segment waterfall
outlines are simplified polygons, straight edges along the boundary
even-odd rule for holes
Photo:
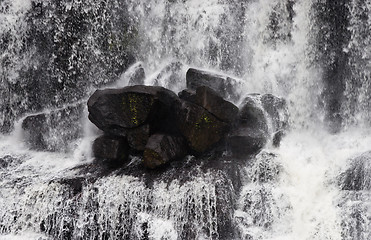
[[[0,0],[0,239],[198,239],[331,240],[350,239],[365,240],[371,238],[371,130],[370,126],[371,26],[371,2],[367,0],[255,0],[245,1],[211,0],[206,1],[192,0],[89,0],[85,1],[33,0]],[[101,166],[96,166],[90,151],[92,142],[101,133],[87,118],[86,101],[96,88],[129,85],[129,79],[139,67],[145,68],[144,84],[163,86],[177,93],[186,87],[186,70],[192,67],[230,76],[239,81],[238,91],[243,96],[254,93],[270,93],[287,99],[291,127],[277,149],[269,142],[258,155],[243,160],[241,165],[233,165],[230,159],[225,160],[227,169],[205,156],[205,163],[200,164],[195,156],[187,156],[183,163],[166,172],[155,173],[137,169],[141,159],[133,156],[125,169],[110,171]],[[41,146],[36,144],[37,135],[30,139],[22,128],[27,117],[37,118],[45,113],[47,125],[41,127],[47,136]]]

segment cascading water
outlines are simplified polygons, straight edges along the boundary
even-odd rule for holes
[[[332,1],[312,0],[264,0],[242,1],[214,0],[207,1],[189,0],[111,1],[99,0],[77,1],[38,0],[16,1],[2,0],[0,4],[0,171],[0,239],[296,239],[353,239],[362,240],[371,239],[371,151],[370,106],[371,1],[365,0]],[[85,169],[94,168],[90,154],[91,143],[100,131],[87,121],[85,102],[95,88],[109,86],[123,86],[128,83],[129,70],[124,71],[136,61],[141,61],[146,71],[145,84],[162,86],[178,91],[185,88],[185,72],[190,66],[228,74],[242,81],[238,90],[244,95],[250,93],[270,93],[287,98],[290,117],[290,130],[276,149],[269,142],[257,156],[246,160],[243,169],[221,169],[194,164],[196,158],[188,156],[183,167],[154,176],[147,172],[123,174],[118,170],[108,174],[101,170],[99,178]],[[39,113],[47,113],[48,125],[42,129],[49,134],[42,147],[47,150],[30,150],[30,143],[25,142],[25,133],[22,129],[23,120],[27,115],[37,117]],[[137,165],[139,160],[134,157],[127,168]]]

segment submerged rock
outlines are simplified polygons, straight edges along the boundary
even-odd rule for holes
[[[366,152],[361,155],[349,160],[349,168],[344,172],[340,175],[339,182],[342,190],[360,191],[365,190],[371,190],[371,152]]]
[[[31,148],[37,150],[60,151],[68,151],[75,140],[82,136],[82,120],[81,122],[85,104],[82,103],[75,106],[69,106],[65,108],[54,110],[50,112],[37,114],[38,115],[32,115],[25,118],[22,123],[22,128],[27,145]]]
[[[183,138],[181,137],[172,136],[161,134],[153,134],[149,139],[144,151],[143,158],[143,163],[145,167],[150,168],[155,168],[163,165],[169,162],[186,156],[187,152],[187,147]]]
[[[267,112],[271,119],[273,132],[276,132],[281,130],[285,130],[288,128],[289,122],[289,115],[287,103],[285,99],[275,96],[271,94],[265,94],[263,95],[262,95],[260,100],[265,111]]]
[[[240,96],[238,87],[238,81],[230,77],[217,74],[197,69],[191,68],[187,71],[186,76],[187,88],[195,90],[201,86],[205,86],[211,88],[223,97],[229,100],[236,101],[238,100]]]
[[[129,67],[121,77],[120,80],[127,84],[128,86],[139,85],[143,85],[144,83],[145,77],[146,79],[145,71],[141,62],[139,62]],[[124,87],[125,85],[124,86],[120,86],[120,87]]]
[[[156,86],[161,86],[169,89],[173,91],[177,91],[185,87],[185,79],[183,75],[185,71],[184,69],[184,65],[180,62],[173,62],[167,65],[156,74],[154,75],[152,81],[151,85],[152,84]]]

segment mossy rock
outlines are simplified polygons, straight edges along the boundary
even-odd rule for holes
[[[197,105],[184,101],[182,105],[181,109],[178,115],[177,125],[180,130],[182,134],[187,140],[190,148],[197,153],[202,153],[207,151],[214,145],[220,141],[225,135],[229,128],[229,124],[221,121],[212,114],[205,109]]]

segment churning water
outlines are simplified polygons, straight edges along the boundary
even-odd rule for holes
[[[346,239],[371,240],[371,130],[370,126],[371,18],[371,0],[255,0],[241,1],[219,0],[173,0],[111,0],[66,1],[48,0],[0,0],[0,165],[0,239],[236,239],[327,240]],[[279,148],[273,148],[269,142],[262,152],[252,159],[247,159],[243,169],[239,169],[238,184],[224,172],[192,166],[193,156],[187,160],[188,171],[180,171],[185,177],[176,178],[174,172],[149,182],[141,177],[116,172],[97,178],[91,177],[93,171],[81,173],[76,166],[91,164],[90,145],[99,132],[87,119],[86,109],[82,108],[75,125],[79,130],[78,138],[62,141],[72,128],[61,123],[69,119],[58,118],[48,129],[47,151],[30,150],[21,127],[22,120],[29,115],[85,104],[87,97],[97,88],[110,85],[123,86],[128,82],[126,68],[139,60],[146,70],[145,83],[164,86],[175,91],[185,88],[185,72],[189,66],[225,73],[241,80],[244,85],[237,90],[243,93],[272,93],[287,99],[290,113],[291,129],[283,139]],[[176,74],[161,71],[167,66],[176,66]],[[131,164],[136,165],[139,159],[133,158]]]

